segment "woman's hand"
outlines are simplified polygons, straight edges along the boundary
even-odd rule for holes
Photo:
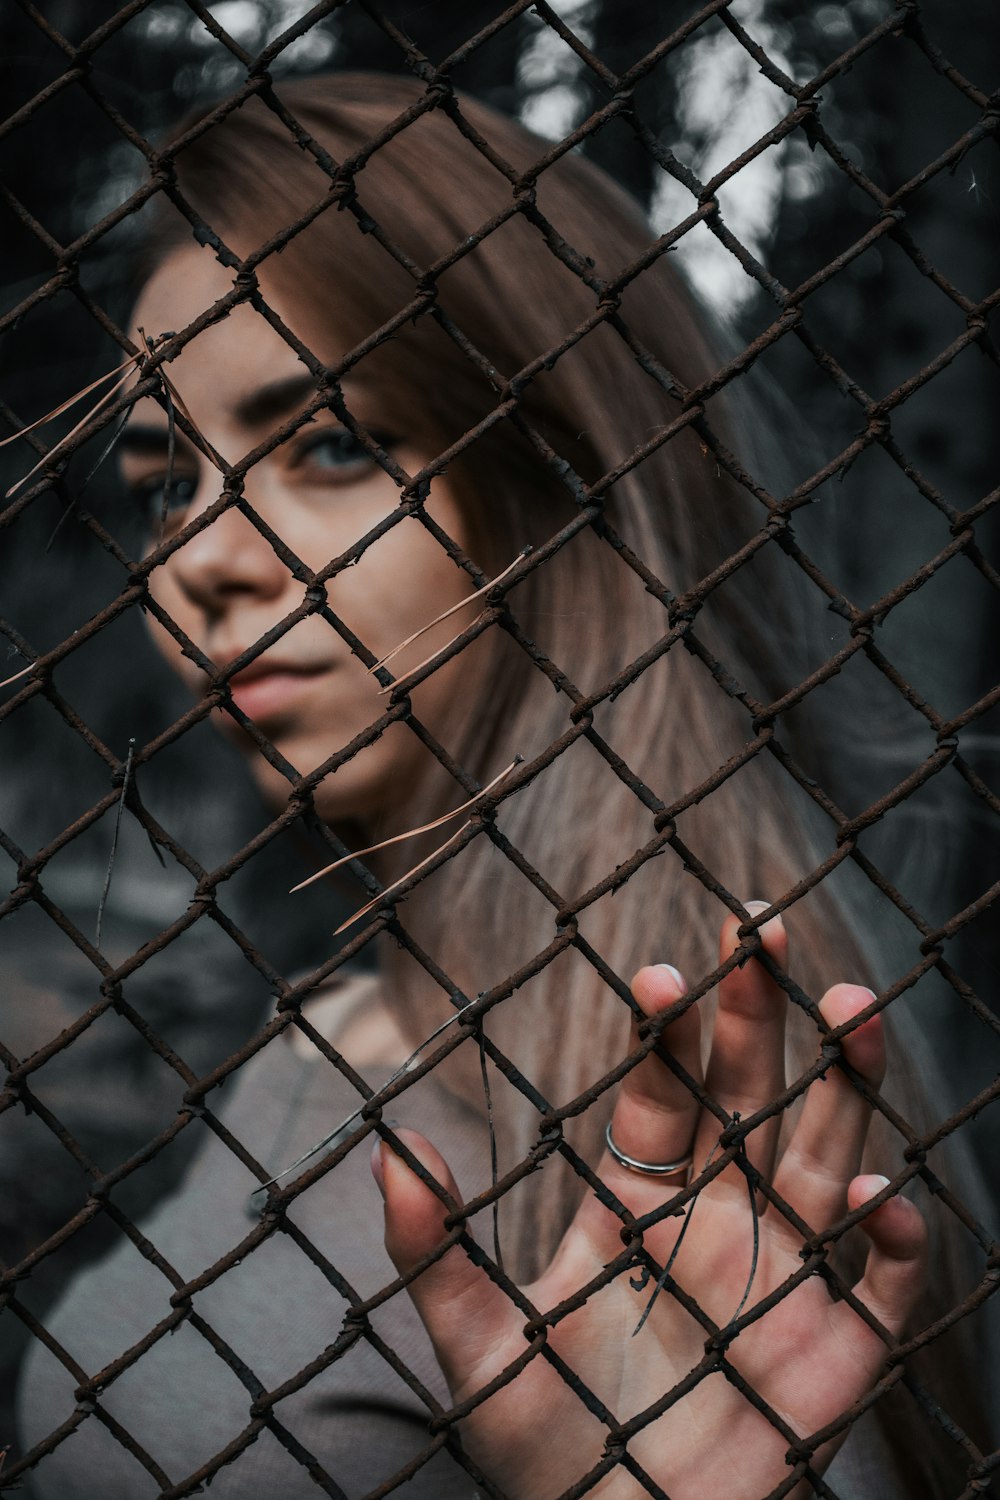
[[[876,1382],[886,1345],[848,1302],[833,1300],[822,1278],[811,1275],[738,1333],[723,1354],[732,1379],[717,1364],[660,1415],[629,1437],[626,1452],[671,1500],[759,1500],[787,1477],[790,1434],[805,1438],[835,1420]],[[547,1346],[576,1373],[619,1425],[648,1410],[705,1363],[708,1329],[664,1286],[639,1334],[632,1335],[654,1291],[654,1276],[640,1290],[634,1263],[548,1330]],[[587,1408],[544,1355],[536,1352],[516,1377],[470,1411],[459,1426],[464,1447],[510,1500],[552,1500],[594,1467],[604,1455],[609,1426]],[[819,1233],[878,1193],[885,1180],[858,1175],[871,1110],[843,1073],[835,1066],[809,1087],[793,1136],[776,1165],[779,1118],[764,1122],[745,1139],[748,1159],[806,1224]],[[410,1293],[425,1323],[456,1403],[466,1401],[526,1353],[525,1314],[455,1245],[411,1283]],[[722,980],[705,1089],[729,1116],[749,1117],[783,1091],[785,994],[752,959]],[[732,1320],[747,1288],[755,1240],[747,1176],[733,1160],[687,1204],[691,1220],[669,1273],[720,1329]],[[720,1123],[652,1053],[624,1079],[615,1105],[611,1133],[620,1153],[644,1163],[668,1163],[692,1155],[696,1174],[719,1148]],[[897,1336],[920,1290],[926,1234],[914,1206],[895,1196],[868,1214],[861,1225],[871,1241],[863,1277],[853,1291],[890,1335]],[[576,1294],[623,1252],[622,1221],[588,1191],[549,1269],[524,1293],[542,1316]],[[388,1251],[403,1274],[445,1238],[443,1204],[385,1144],[380,1147]],[[758,1261],[743,1317],[803,1268],[802,1237],[773,1206],[760,1204]],[[637,1218],[652,1213],[681,1189],[627,1168],[606,1151],[597,1170],[605,1183]],[[857,1072],[877,1086],[885,1069],[881,1022],[876,1016],[843,1038],[844,1055]],[[648,1017],[674,1004],[685,992],[675,970],[662,966],[642,969],[633,980],[633,996]],[[701,1081],[700,1017],[693,1006],[666,1026],[661,1039],[690,1075]],[[830,1026],[840,1026],[871,1003],[870,991],[840,983],[825,993],[819,1008]],[[605,1500],[627,1500],[651,1493],[639,1476],[618,1463],[588,1492]],[[661,1268],[668,1262],[686,1218],[666,1217],[644,1231],[644,1246]],[[407,1146],[455,1199],[458,1191],[443,1159],[421,1136],[401,1131]],[[776,918],[760,929],[767,952],[784,968],[787,959],[784,927]],[[739,922],[733,916],[722,929],[721,958],[736,950]],[[737,1387],[740,1379],[762,1399],[781,1425],[777,1428]],[[837,1446],[828,1442],[812,1460],[814,1471],[825,1468]]]

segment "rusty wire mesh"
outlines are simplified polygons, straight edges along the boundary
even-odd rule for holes
[[[919,4],[886,4],[870,28],[812,78],[788,77],[724,0],[658,19],[658,45],[614,72],[551,5],[529,10],[577,59],[597,102],[573,133],[545,149],[528,172],[511,165],[468,119],[455,95],[467,61],[525,19],[530,6],[519,0],[442,57],[428,57],[377,4],[319,4],[250,56],[205,5],[188,0],[190,12],[231,58],[239,76],[193,131],[209,131],[251,98],[260,99],[330,179],[329,205],[358,221],[358,255],[391,257],[412,278],[413,296],[369,342],[372,349],[410,322],[433,319],[495,393],[492,409],[414,477],[407,474],[345,405],[338,382],[367,349],[329,367],[266,304],[256,272],[304,228],[307,214],[241,260],[175,186],[171,151],[150,142],[95,84],[92,65],[108,42],[156,3],[133,0],[81,41],[68,43],[33,5],[23,10],[62,61],[59,71],[4,123],[5,135],[29,131],[63,90],[83,90],[148,166],[144,182],[64,245],[8,190],[6,205],[51,258],[52,269],[0,322],[2,331],[22,329],[55,297],[71,298],[136,365],[138,377],[71,435],[55,444],[42,427],[16,446],[22,475],[2,514],[8,537],[51,495],[117,564],[125,584],[54,647],[39,652],[11,619],[1,626],[17,655],[0,714],[5,725],[41,698],[104,767],[105,792],[39,848],[0,835],[17,877],[2,916],[35,906],[87,960],[95,997],[70,1023],[24,1053],[4,1042],[6,1120],[43,1126],[74,1164],[77,1210],[5,1266],[2,1322],[24,1328],[63,1365],[76,1392],[42,1441],[8,1455],[0,1489],[22,1486],[86,1424],[100,1423],[146,1473],[149,1494],[188,1495],[252,1453],[264,1433],[283,1447],[301,1485],[339,1496],[339,1482],[282,1417],[281,1404],[365,1342],[428,1407],[428,1438],[409,1463],[366,1491],[388,1495],[446,1449],[483,1495],[503,1493],[462,1449],[461,1420],[488,1392],[448,1408],[424,1388],[375,1315],[402,1292],[399,1281],[363,1298],[289,1210],[377,1132],[427,1176],[392,1130],[392,1104],[463,1045],[479,1045],[488,1064],[538,1112],[534,1148],[452,1216],[453,1236],[525,1313],[525,1351],[548,1360],[606,1430],[605,1455],[564,1493],[585,1495],[616,1466],[633,1474],[637,1493],[664,1494],[627,1448],[629,1439],[687,1393],[688,1383],[651,1395],[642,1417],[621,1422],[551,1350],[545,1336],[571,1308],[542,1317],[466,1226],[557,1154],[623,1223],[621,1254],[605,1268],[604,1281],[652,1264],[637,1222],[570,1143],[563,1127],[610,1094],[625,1065],[569,1100],[549,1100],[490,1037],[482,1022],[570,948],[598,971],[614,1004],[631,1005],[626,982],[587,941],[580,917],[661,855],[678,861],[724,909],[744,917],[743,898],[683,840],[677,821],[757,757],[772,758],[819,809],[831,834],[828,855],[771,907],[790,910],[848,860],[910,929],[909,958],[865,1014],[892,1010],[930,970],[941,978],[985,1057],[997,1057],[998,1018],[950,960],[951,944],[994,903],[999,886],[984,882],[944,920],[930,920],[867,852],[863,835],[936,778],[959,778],[984,817],[995,819],[1000,803],[962,741],[997,705],[996,686],[955,710],[941,711],[911,684],[881,642],[886,619],[958,558],[991,591],[1000,581],[983,545],[997,491],[959,507],[924,475],[893,432],[893,417],[971,347],[997,362],[987,325],[999,293],[974,298],[937,268],[906,220],[911,203],[996,131],[996,101],[955,68],[925,33]],[[105,239],[156,194],[168,195],[232,274],[232,290],[211,317],[248,303],[264,316],[315,379],[315,394],[253,454],[220,467],[220,499],[179,532],[140,555],[122,544],[91,491],[84,505],[70,460],[89,441],[102,446],[141,396],[164,400],[171,362],[199,330],[162,331],[145,349],[111,318],[80,272]],[[232,702],[228,681],[300,621],[318,614],[368,667],[377,658],[336,614],[325,589],[404,517],[416,519],[485,596],[475,620],[397,689],[390,668],[378,669],[387,707],[357,739],[302,775]],[[311,798],[321,781],[402,720],[453,779],[456,801],[477,800],[465,826],[387,896],[367,866],[351,865],[369,914],[304,977],[293,980],[226,910],[225,887],[289,827],[303,822],[332,859],[349,851],[315,815]],[[358,1115],[326,1153],[267,1190],[266,1205],[213,1263],[181,1270],[147,1236],[124,1191],[198,1121],[263,1185],[285,1161],[261,1163],[231,1129],[218,1090],[290,1028],[308,1039],[358,1095]],[[957,1328],[978,1328],[999,1273],[990,1225],[928,1156],[994,1102],[997,1086],[955,1087],[962,1101],[920,1129],[856,1075],[850,1075],[897,1137],[900,1164],[888,1192],[922,1184],[957,1225],[976,1272],[929,1326],[926,1315],[889,1354],[876,1397],[902,1386],[949,1456],[953,1497],[990,1493],[996,1435],[964,1431],[912,1358]],[[382,526],[318,572],[306,567],[252,508],[242,492],[249,471],[322,409],[330,409],[399,486],[399,505]],[[414,715],[409,692],[490,629],[502,628],[564,700],[565,731],[487,792]],[[680,597],[609,523],[604,502],[615,483],[688,428],[758,507],[759,528]],[[663,607],[663,633],[611,680],[584,693],[519,623],[516,588],[589,527]],[[551,907],[552,939],[512,976],[468,996],[408,929],[404,898],[480,838],[491,843]],[[624,289],[702,224],[771,301],[770,321],[698,387],[684,388],[620,311]],[[428,112],[441,113],[509,188],[509,203],[433,266],[418,265],[368,213],[358,176],[368,158]],[[150,591],[149,581],[181,546],[237,506],[303,587],[299,610],[221,669],[188,638]],[[654,165],[691,192],[694,210],[609,281],[539,209],[535,189],[553,162],[623,121]],[[592,313],[519,371],[500,374],[451,317],[437,282],[514,215],[535,229],[540,254],[555,256],[591,297]],[[797,286],[785,286],[727,226],[717,195],[763,152],[800,134],[869,202],[868,229]],[[809,300],[886,239],[954,309],[961,330],[936,355],[875,399],[812,331]],[[575,516],[494,583],[423,508],[431,480],[496,426],[512,424],[573,501]],[[139,794],[148,767],[220,708],[238,722],[288,787],[288,805],[213,868],[203,865]],[[596,480],[584,480],[521,411],[521,394],[598,326],[612,330],[673,403],[671,421]],[[583,739],[648,814],[648,839],[586,890],[558,892],[496,823],[501,809]],[[841,645],[775,700],[758,697],[699,634],[699,613],[714,591],[765,547],[780,549],[848,629]],[[796,341],[852,406],[858,434],[786,493],[771,493],[745,458],[732,452],[709,415],[710,401],[784,341]],[[792,519],[870,450],[879,450],[943,522],[949,539],[862,608],[798,538]],[[373,1090],[300,1010],[301,1003],[387,932],[462,1014],[406,1073]],[[271,74],[287,48],[342,8],[364,17],[419,88],[411,108],[351,159],[335,161],[303,129]],[[670,651],[686,650],[744,716],[745,743],[698,786],[664,799],[595,725],[595,714]],[[704,183],[674,154],[636,106],[636,89],[711,27],[725,32],[787,99],[785,116]],[[934,746],[851,816],[788,745],[783,720],[860,655],[927,726]],[[903,182],[886,184],[870,162],[861,167],[826,127],[822,91],[854,65],[903,45],[966,104],[969,126]],[[204,696],[146,742],[114,752],[55,682],[62,666],[122,617],[149,613],[206,675]],[[46,888],[49,865],[99,823],[105,836],[123,807],[160,853],[190,876],[194,896],[138,948],[114,962]],[[336,1339],[318,1338],[313,1360],[276,1385],[261,1377],[198,1306],[201,1293],[283,1235],[349,1306]],[[131,998],[134,977],[198,925],[214,924],[276,998],[269,1020],[208,1068],[193,1068]],[[122,1019],[172,1073],[176,1115],[122,1160],[96,1160],[46,1100],[46,1069],[79,1046],[109,1012]],[[76,1241],[97,1220],[110,1222],[163,1277],[162,1317],[100,1369],[83,1369],[33,1308],[32,1278],[72,1261]],[[245,1418],[193,1472],[165,1472],[144,1436],[115,1415],[114,1386],[183,1325],[194,1330],[245,1392]],[[739,1332],[790,1288],[780,1289],[722,1330],[695,1305],[707,1342],[689,1383],[721,1370],[788,1440],[788,1472],[770,1493],[837,1494],[811,1464],[821,1440],[851,1428],[871,1399],[842,1414],[826,1433],[795,1436],[727,1357]],[[699,1093],[719,1122],[719,1155],[674,1204],[690,1203],[762,1122],[780,1114],[840,1057],[836,1030],[816,1063],[776,1099],[743,1121]],[[836,1296],[853,1296],[830,1252],[861,1216],[855,1211],[820,1236],[802,1228],[803,1274],[823,1276]],[[692,977],[691,1005],[710,992],[725,969],[758,949],[759,916],[742,927],[743,948],[723,968]],[[14,433],[31,419],[10,392],[2,414]],[[789,997],[816,1018],[815,1003],[776,968]],[[659,1045],[659,1030],[647,1026],[628,1066]],[[759,1187],[774,1213],[795,1214],[766,1181]],[[197,447],[200,435],[178,403],[176,426]]]

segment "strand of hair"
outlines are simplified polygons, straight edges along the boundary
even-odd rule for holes
[[[0,441],[0,448],[28,435],[32,432],[57,418],[80,400],[90,394],[100,386],[137,362],[137,356],[131,356],[123,364],[99,377],[38,419],[8,436]]]
[[[368,668],[369,674],[374,673],[429,630],[486,593],[489,589],[508,575],[532,550],[530,546],[525,546],[509,565],[480,588],[456,603],[414,632],[396,646],[381,659]]]
[[[395,844],[434,830],[466,811],[501,782],[523,759],[518,754],[507,767],[471,798],[453,810],[423,825],[403,832],[360,850],[353,852],[338,859],[305,879],[290,889],[289,894],[293,894],[305,888],[354,859],[363,857]]]

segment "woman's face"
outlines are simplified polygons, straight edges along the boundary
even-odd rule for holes
[[[399,488],[325,409],[247,472],[245,494],[256,513],[309,568],[319,570],[354,544],[398,505]],[[320,615],[301,620],[231,681],[232,698],[300,773],[307,774],[381,715],[388,700],[342,638]],[[151,594],[220,669],[303,603],[304,589],[249,520],[232,508],[178,549],[150,578]],[[166,370],[195,426],[228,463],[237,462],[307,403],[315,388],[304,366],[259,313],[244,304],[199,334]],[[468,594],[472,585],[416,519],[405,517],[327,585],[330,608],[378,658]],[[213,464],[177,432],[171,489],[164,495],[169,427],[163,409],[152,399],[137,404],[121,443],[124,482],[146,513],[151,542],[159,539],[164,504],[168,537],[218,499],[223,478]],[[429,755],[406,724],[399,723],[321,782],[315,801],[324,818],[370,822],[404,802]],[[182,329],[232,287],[231,278],[208,253],[192,248],[175,251],[153,275],[140,297],[133,320],[151,336]],[[342,384],[349,411],[411,475],[433,456],[408,418],[391,408],[362,366]],[[415,717],[437,734],[469,668],[468,649],[413,691]],[[307,306],[291,302],[264,288],[269,303],[319,357],[332,362],[339,352]],[[465,620],[460,616],[429,631],[390,664],[397,678],[449,639]],[[437,480],[426,509],[460,545],[465,545],[459,509],[445,482]],[[161,627],[154,628],[158,645],[177,672],[200,696],[207,679]],[[254,772],[272,800],[286,796],[288,782],[252,749]],[[226,713],[216,717],[250,745]]]

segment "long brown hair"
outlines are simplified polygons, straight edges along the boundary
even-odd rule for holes
[[[598,487],[603,512],[509,596],[514,631],[497,624],[477,647],[477,678],[456,710],[446,749],[483,783],[518,753],[530,760],[575,725],[586,731],[498,812],[497,828],[540,877],[535,881],[487,837],[478,837],[405,902],[400,919],[460,993],[472,997],[533,960],[569,922],[580,936],[489,1013],[486,1031],[551,1105],[564,1106],[621,1058],[628,1013],[600,966],[626,980],[640,964],[669,958],[694,982],[714,966],[715,934],[725,909],[705,871],[741,900],[782,898],[835,850],[834,827],[776,762],[767,725],[754,725],[732,690],[738,680],[764,704],[794,685],[824,653],[816,643],[826,612],[773,539],[728,574],[721,564],[761,532],[767,518],[762,502],[732,480],[709,437],[739,449],[750,472],[760,473],[760,446],[728,394],[687,401],[720,364],[707,325],[663,253],[614,292],[614,312],[518,388],[517,421],[500,421],[450,462],[447,480],[461,504],[475,563],[491,577],[528,544],[537,547],[575,516],[585,488],[621,466],[616,482]],[[469,239],[470,251],[436,278],[433,303],[477,352],[475,362],[434,318],[424,315],[368,355],[429,451],[441,452],[497,406],[497,378],[508,381],[596,312],[601,288],[648,251],[649,230],[632,201],[580,155],[564,154],[539,177],[514,185],[524,208],[479,242],[476,231],[511,204],[512,182],[462,134],[443,106],[416,113],[424,89],[412,80],[342,74],[281,85],[281,100],[318,145],[341,162],[408,109],[415,118],[361,164],[354,186],[368,225],[332,206],[266,265],[275,283],[310,290],[317,320],[329,319],[345,346],[362,341],[411,301],[418,283],[362,226],[389,237],[422,271]],[[273,112],[254,99],[178,153],[175,172],[181,193],[243,255],[322,198],[329,180]],[[804,940],[793,972],[813,995],[838,978],[875,982],[862,893],[840,867],[797,902],[791,929]],[[513,1264],[529,1274],[546,1262],[580,1192],[574,1175],[553,1159],[505,1200],[503,1230]],[[391,943],[384,954],[386,997],[416,1039],[449,1014],[448,999],[407,950]],[[516,172],[524,172],[546,147],[513,122],[466,98],[461,115]],[[500,1079],[494,1091],[503,1170],[522,1159],[538,1135],[538,1113]],[[579,898],[668,824],[677,837],[622,885],[578,909]],[[573,1143],[592,1159],[611,1102],[607,1094],[576,1123]],[[450,1087],[479,1099],[478,1061],[470,1038],[446,1075]],[[648,650],[650,665],[612,698],[576,707]],[[413,790],[411,827],[442,810],[439,779]],[[189,230],[161,213],[152,250],[159,257]],[[816,1055],[816,1027],[800,1015],[792,1066]],[[696,418],[630,468],[628,458],[687,412]],[[760,751],[714,787],[712,776],[763,731]],[[659,363],[643,369],[615,321],[619,316]],[[668,599],[628,564],[628,548],[669,591]],[[531,662],[525,639],[563,676],[554,681]],[[812,744],[834,744],[831,725],[810,721]],[[896,1095],[916,1108],[912,1074]],[[673,627],[681,627],[667,652],[651,651]],[[656,810],[688,799],[671,823]],[[524,424],[553,452],[547,462]],[[900,1167],[898,1144],[885,1169]]]

